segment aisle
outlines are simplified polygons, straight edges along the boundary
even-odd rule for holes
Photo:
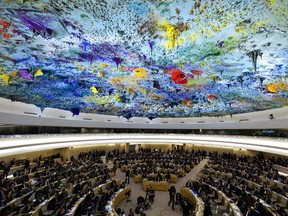
[[[177,216],[182,215],[182,211],[181,213],[180,208],[181,207],[175,206],[175,211],[173,211],[171,207],[168,206],[169,198],[169,194],[168,192],[160,191],[155,191],[155,197],[153,205],[146,211],[145,212],[147,216],[163,216],[167,215],[172,216]],[[142,184],[140,183],[135,184],[132,177],[130,179],[131,193],[130,200],[131,198],[132,202],[127,202],[127,204],[125,199],[118,207],[124,210],[125,211],[125,215],[128,215],[129,211],[130,207],[131,208],[135,209],[137,205],[137,199],[139,196],[143,196],[145,198],[146,193],[143,190]],[[190,173],[186,173],[186,176],[179,178],[178,177],[178,181],[175,185],[177,192],[180,192],[180,187],[185,185],[189,178],[196,178],[196,176],[205,165],[208,161],[208,159],[204,159],[197,165],[192,169]],[[116,178],[120,178],[122,182],[123,181],[125,180],[125,173],[122,173],[119,168],[118,170],[117,168],[116,174]]]

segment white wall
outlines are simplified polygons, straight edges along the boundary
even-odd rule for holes
[[[215,117],[187,118],[156,118],[151,121],[146,118],[136,117],[131,118],[129,121],[123,117],[92,114],[80,113],[80,115],[73,117],[70,111],[48,108],[41,112],[40,108],[35,106],[18,102],[12,102],[6,99],[0,98],[0,124],[34,125],[45,126],[70,127],[84,127],[119,128],[130,128],[173,129],[281,129],[288,128],[288,107],[278,109],[249,113],[239,114],[231,116]],[[269,120],[268,117],[272,112],[276,120]]]

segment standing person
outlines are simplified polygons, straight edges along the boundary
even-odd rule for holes
[[[10,165],[6,165],[8,166],[4,166],[3,170],[4,172],[4,178],[8,178],[8,177],[10,170]]]
[[[27,158],[24,163],[24,165],[25,173],[29,174],[30,170],[30,162]]]
[[[130,184],[130,169],[127,169],[126,174],[125,184],[128,183],[126,184]]]
[[[205,203],[204,216],[209,216],[213,215],[212,212],[211,207],[209,202],[208,201],[206,205]]]
[[[134,212],[132,208],[130,208],[128,216],[134,216]]]
[[[168,191],[169,191],[169,197],[170,197],[168,205],[169,207],[171,202],[172,202],[172,209],[175,210],[174,206],[175,200],[176,189],[174,185],[171,185]]]
[[[189,216],[190,214],[190,209],[187,201],[185,199],[182,205],[182,208],[183,216]]]

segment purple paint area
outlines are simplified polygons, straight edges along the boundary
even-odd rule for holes
[[[149,45],[151,53],[152,55],[153,49],[154,42],[152,41],[147,42],[149,43]]]
[[[114,57],[113,60],[116,64],[117,67],[117,69],[122,62],[124,60],[119,57]]]
[[[53,30],[43,25],[38,21],[37,21],[34,19],[21,12],[18,12],[16,15],[17,18],[34,33],[38,33],[39,34],[44,38],[48,39],[52,37],[53,35]]]
[[[20,76],[25,79],[32,79],[33,77],[29,74],[29,70],[27,69],[21,69],[17,71]]]
[[[93,64],[93,61],[95,57],[94,56],[92,53],[81,53],[80,55],[79,53],[79,58],[80,62],[82,60],[87,60],[89,62],[90,66]]]

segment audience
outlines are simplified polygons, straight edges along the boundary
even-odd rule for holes
[[[173,151],[169,150],[165,152],[160,150],[154,149],[154,150],[147,148],[140,148],[138,152],[116,152],[115,154],[109,153],[109,157],[113,157],[115,160],[115,167],[117,163],[120,167],[125,166],[129,169],[126,172],[126,179],[128,183],[129,181],[130,173],[137,175],[141,174],[143,179],[146,178],[151,181],[169,181],[172,174],[179,176],[180,170],[187,171],[188,167],[192,167],[200,162],[202,158],[206,156],[206,152],[202,151],[198,151],[196,152],[192,151],[174,150]]]
[[[30,164],[30,159],[20,160],[13,159],[8,163],[1,162],[0,167],[2,171],[0,175],[0,215],[8,215],[13,212],[20,214],[30,213],[36,210],[38,206],[46,200],[50,200],[46,209],[54,211],[56,215],[63,216],[72,211],[77,203],[81,202],[77,209],[76,216],[84,214],[90,215],[96,212],[105,215],[105,207],[107,203],[121,188],[125,188],[125,183],[129,183],[129,176],[141,174],[143,178],[154,181],[169,181],[171,175],[179,175],[180,171],[187,170],[200,162],[207,155],[205,151],[170,150],[166,151],[139,148],[139,152],[129,152],[114,150],[109,152],[99,151],[81,152],[77,157],[71,156],[69,161],[60,163],[53,159],[61,155],[56,155],[46,158],[40,156]],[[287,167],[288,158],[274,158],[266,159],[260,154],[255,157],[245,156],[236,156],[235,154],[214,152],[209,154],[209,162],[201,172],[202,174],[200,181],[187,182],[186,186],[196,191],[205,203],[204,216],[212,215],[212,207],[218,199],[218,193],[210,188],[214,187],[223,192],[233,202],[238,206],[243,215],[268,215],[272,212],[278,215],[287,215],[283,206],[271,197],[272,191],[288,198],[288,177],[282,176],[272,167],[275,164]],[[193,214],[194,206],[182,197],[180,193],[176,193],[175,187],[170,187],[169,192],[170,199],[169,203],[174,211],[176,205],[181,206],[183,216]],[[111,181],[109,190],[100,196],[94,194],[93,189],[108,182],[117,170],[117,167],[126,166],[125,182],[118,186],[114,180]],[[143,209],[149,208],[140,196],[135,213],[144,215]],[[101,156],[114,160],[114,166],[110,170],[102,161]],[[155,191],[150,187],[147,192],[147,196],[150,203],[154,203]],[[118,215],[125,215],[123,209],[117,208]],[[21,200],[19,205],[13,207],[10,203]],[[252,188],[249,182],[252,182],[260,186]],[[135,211],[131,208],[128,215],[133,216]],[[269,180],[277,182],[277,184],[269,185]]]
[[[34,210],[45,200],[51,199],[51,203],[55,203],[52,205],[48,205],[48,210],[53,210],[57,211],[57,215],[64,215],[71,210],[77,201],[92,189],[92,185],[89,185],[89,179],[97,179],[93,185],[95,187],[106,182],[110,177],[111,172],[103,163],[101,159],[101,155],[105,155],[105,151],[91,151],[93,152],[81,153],[79,154],[78,159],[73,158],[72,161],[64,163],[59,163],[53,160],[53,156],[48,158],[43,161],[37,161],[36,169],[34,169],[35,173],[30,173],[30,164],[28,159],[24,161],[23,171],[20,170],[18,174],[11,178],[2,178],[0,182],[0,205],[3,206],[0,210],[0,215],[10,214],[13,210],[17,213],[27,213]],[[12,201],[20,198],[21,204],[13,209],[8,204]],[[73,188],[71,196],[68,196],[67,188]],[[10,164],[16,164],[17,160],[13,159]],[[38,160],[42,160],[42,156],[40,156]]]
[[[208,197],[204,194],[209,194],[209,197],[212,201],[216,199],[215,194],[204,185],[206,184],[212,186],[225,193],[239,208],[244,215],[271,215],[276,212],[281,215],[286,215],[284,208],[277,204],[277,200],[273,202],[271,200],[271,190],[284,196],[286,184],[283,188],[275,187],[277,180],[281,179],[285,182],[286,178],[279,175],[277,171],[273,169],[273,162],[278,161],[274,159],[265,160],[263,156],[259,155],[255,157],[243,156],[236,157],[236,155],[227,153],[219,154],[215,152],[209,155],[210,157],[209,164],[201,171],[202,175],[199,182],[185,184],[192,189],[198,191],[207,205]],[[273,185],[265,184],[269,179],[274,180]],[[253,183],[260,186],[252,186],[252,181]]]

